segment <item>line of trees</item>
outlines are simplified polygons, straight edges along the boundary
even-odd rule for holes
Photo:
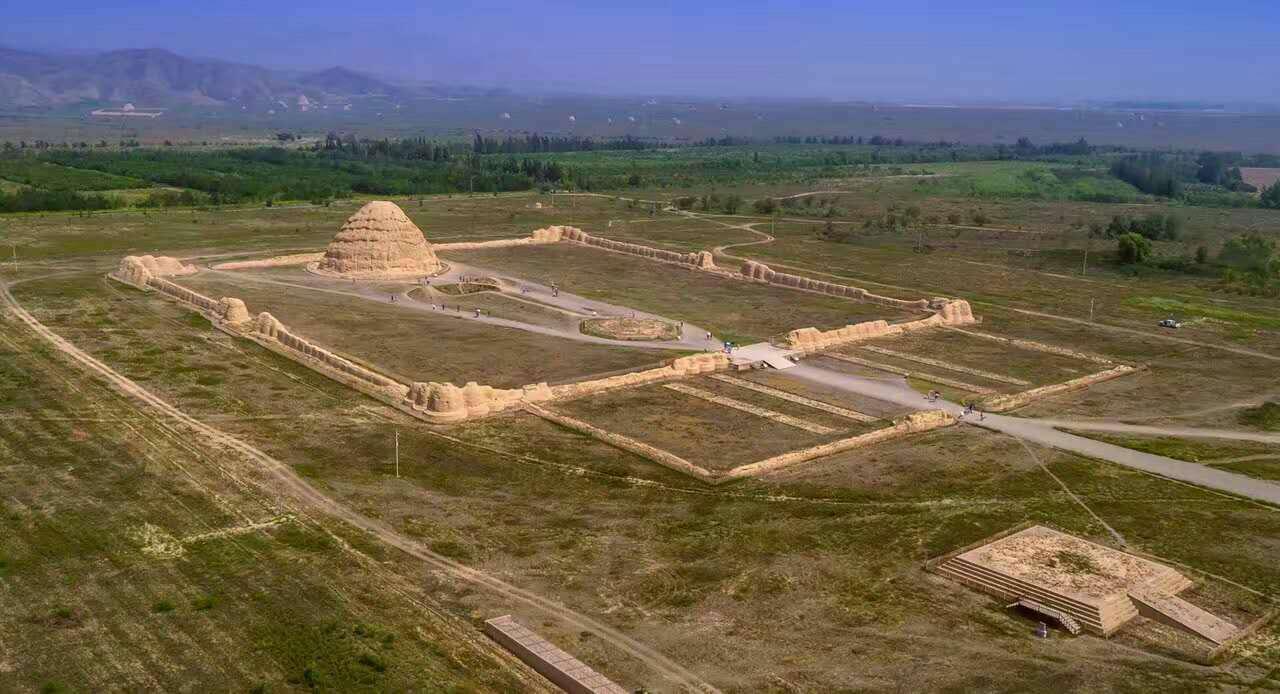
[[[115,209],[124,206],[124,202],[116,197],[110,197],[98,194],[83,194],[67,191],[52,191],[29,189],[9,194],[0,192],[0,213],[32,212],[39,211],[85,211]]]
[[[658,142],[643,140],[629,135],[619,138],[611,138],[597,141],[589,137],[570,136],[566,137],[531,134],[521,137],[509,136],[501,140],[485,137],[477,130],[473,138],[472,151],[477,154],[516,154],[570,152],[604,150],[641,150],[655,148]]]
[[[1177,165],[1160,154],[1146,154],[1127,157],[1116,161],[1110,169],[1112,176],[1129,183],[1142,192],[1163,197],[1179,197],[1183,191],[1182,181],[1187,177],[1186,172],[1180,172]]]

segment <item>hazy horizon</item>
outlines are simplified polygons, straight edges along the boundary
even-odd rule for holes
[[[936,103],[1010,102],[1047,103],[1117,100],[1280,103],[1280,87],[1245,67],[1280,63],[1280,8],[1167,3],[1157,14],[1132,1],[1034,4],[971,3],[943,8],[913,0],[887,7],[861,3],[837,7],[815,2],[792,3],[783,8],[715,1],[691,5],[622,3],[606,8],[557,3],[518,7],[472,3],[464,7],[428,8],[397,0],[351,14],[351,6],[327,1],[265,12],[249,3],[212,1],[194,17],[181,8],[136,1],[117,4],[106,17],[99,3],[53,2],[10,8],[0,32],[0,44],[24,50],[86,53],[129,48],[163,48],[183,55],[297,70],[321,69],[337,65],[388,78],[500,87],[528,91],[631,95],[805,98]]]

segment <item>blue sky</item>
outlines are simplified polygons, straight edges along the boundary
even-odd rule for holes
[[[1280,102],[1280,5],[1273,3],[1134,2],[1130,0],[1061,2],[811,2],[532,2],[503,4],[487,2],[273,2],[13,2],[0,25],[0,45],[29,49],[86,51],[160,46],[180,53],[279,67],[308,69],[342,65],[393,77],[538,89],[612,93],[849,98],[934,101],[1005,100],[1037,101],[1118,98],[1218,99]]]

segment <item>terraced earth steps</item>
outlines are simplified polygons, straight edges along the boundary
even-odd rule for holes
[[[711,374],[709,378],[791,402],[863,423],[874,423],[879,419],[863,413],[833,405],[746,380],[721,374]]]

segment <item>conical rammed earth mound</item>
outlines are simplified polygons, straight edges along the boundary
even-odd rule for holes
[[[349,218],[327,247],[324,257],[314,269],[321,274],[360,279],[376,279],[423,276],[439,272],[441,264],[422,232],[397,205],[388,201],[374,201],[365,205]]]

